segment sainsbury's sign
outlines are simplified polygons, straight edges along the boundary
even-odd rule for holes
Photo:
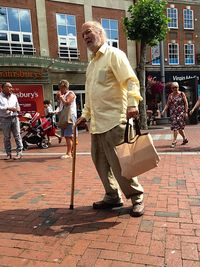
[[[5,78],[3,79],[8,78],[10,79],[15,78],[21,78],[42,79],[43,73],[42,71],[25,71],[21,70],[11,71],[6,70],[4,71],[0,71],[0,78]]]
[[[13,88],[13,93],[15,93],[16,94],[21,108],[20,115],[24,115],[25,113],[29,113],[33,115],[37,112],[38,112],[42,115],[44,115],[44,111],[43,100],[44,100],[43,93],[43,87],[42,85],[34,84],[12,84]],[[0,92],[1,90],[1,85],[0,87]]]
[[[44,115],[44,111],[43,100],[44,100],[43,95],[43,87],[42,85],[34,84],[13,84],[13,92],[17,95],[18,99],[21,109],[21,115],[23,115],[28,112],[29,113],[34,114],[37,112],[38,112],[42,115]]]

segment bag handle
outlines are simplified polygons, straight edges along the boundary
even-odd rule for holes
[[[129,119],[127,119],[127,120],[124,136],[124,143],[128,143],[129,142],[128,137],[130,123],[129,125]],[[135,126],[136,135],[140,136],[141,134],[139,122],[139,119],[137,118],[132,119],[134,120]]]

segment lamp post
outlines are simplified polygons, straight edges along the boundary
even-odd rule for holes
[[[165,88],[165,68],[164,63],[165,65],[164,60],[164,42],[162,41],[161,40],[159,45],[160,47],[160,68],[161,82],[162,82],[164,87],[162,93],[162,107],[164,110],[164,107],[166,103]]]
[[[163,109],[166,103],[165,88],[165,70],[164,55],[164,42],[162,41],[161,40],[159,44],[160,52],[160,67],[161,83],[162,81],[164,88],[163,86],[162,99],[162,107]],[[159,3],[161,1],[159,0],[155,0]],[[166,114],[164,114],[164,117],[166,117]]]

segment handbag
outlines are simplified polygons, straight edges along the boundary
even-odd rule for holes
[[[126,127],[124,137],[124,142],[116,147],[117,154],[122,172],[122,176],[128,179],[132,179],[131,178],[146,172],[158,166],[160,159],[153,143],[152,136],[148,133],[141,133],[138,119],[135,119],[135,126],[136,134],[133,139],[129,141],[128,138],[129,129],[131,126],[128,120]]]
[[[71,112],[70,105],[64,105],[62,109],[58,114],[58,124],[57,122],[58,127],[64,129],[66,128],[68,124],[72,124],[73,122],[71,116]]]

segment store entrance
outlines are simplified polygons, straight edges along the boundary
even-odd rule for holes
[[[193,79],[188,79],[181,82],[179,82],[180,90],[184,92],[186,95],[188,101],[188,105],[189,111],[192,109],[196,102],[198,98],[198,79],[196,78],[191,78]],[[198,114],[199,114],[198,110],[195,110],[191,116],[189,116],[189,123],[192,124],[197,124],[198,122]]]

